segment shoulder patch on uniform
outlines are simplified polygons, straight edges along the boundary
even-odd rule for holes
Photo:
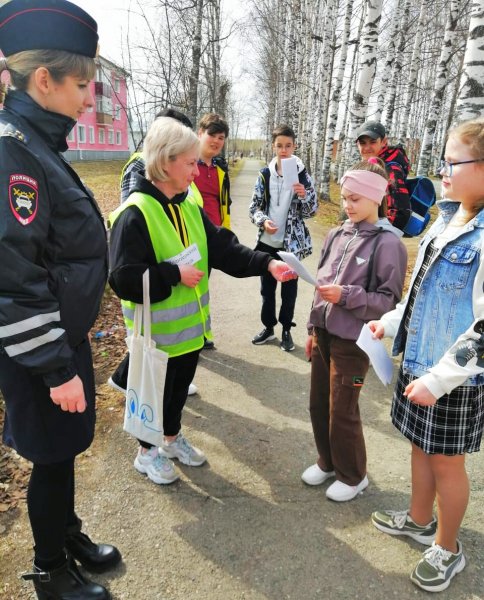
[[[8,123],[0,123],[0,137],[12,137],[26,144],[27,140],[26,136],[19,130],[15,128],[12,124]]]
[[[11,210],[16,219],[24,226],[28,225],[35,219],[38,207],[38,184],[36,180],[24,174],[14,174],[10,176],[9,189],[9,201]]]

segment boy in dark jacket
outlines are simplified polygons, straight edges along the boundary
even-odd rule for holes
[[[372,157],[380,158],[385,163],[385,167],[389,177],[389,183],[386,196],[387,204],[387,218],[394,227],[403,230],[411,215],[410,197],[406,182],[410,167],[409,161],[402,147],[398,146],[389,147],[385,129],[381,123],[374,121],[367,121],[356,131],[356,143],[362,159],[367,160]]]

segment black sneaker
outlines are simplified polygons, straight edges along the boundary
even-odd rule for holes
[[[285,351],[288,352],[292,351],[296,348],[295,347],[291,334],[289,330],[283,330],[282,337],[282,339],[280,343],[280,348]]]
[[[253,337],[252,342],[253,344],[257,345],[261,345],[266,343],[267,342],[275,339],[274,330],[272,327],[270,328],[264,328],[260,333]]]

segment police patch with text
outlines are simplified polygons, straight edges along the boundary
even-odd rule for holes
[[[16,219],[24,226],[30,224],[36,217],[38,206],[38,184],[36,180],[26,175],[20,174],[14,174],[10,176],[9,189],[9,201],[11,210]]]

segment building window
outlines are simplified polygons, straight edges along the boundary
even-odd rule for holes
[[[70,142],[74,142],[75,140],[75,130],[73,127],[69,133],[68,138],[67,136],[67,141]]]
[[[86,133],[85,126],[80,124],[77,125],[78,131],[78,139],[79,143],[86,143]]]
[[[115,77],[114,80],[114,88],[115,92],[119,93],[120,91],[121,86],[120,85],[120,81],[119,79]]]
[[[113,145],[114,143],[114,130],[110,129],[108,131],[108,144]]]
[[[98,134],[99,144],[105,144],[105,130],[102,128],[100,128]]]
[[[118,104],[116,104],[115,107],[115,112],[114,117],[116,120],[120,120],[121,118],[121,106]]]
[[[90,144],[94,144],[95,142],[95,133],[94,128],[93,126],[89,126],[89,142]]]
[[[121,145],[122,141],[122,136],[121,131],[117,131],[116,134],[116,143],[117,145]]]

